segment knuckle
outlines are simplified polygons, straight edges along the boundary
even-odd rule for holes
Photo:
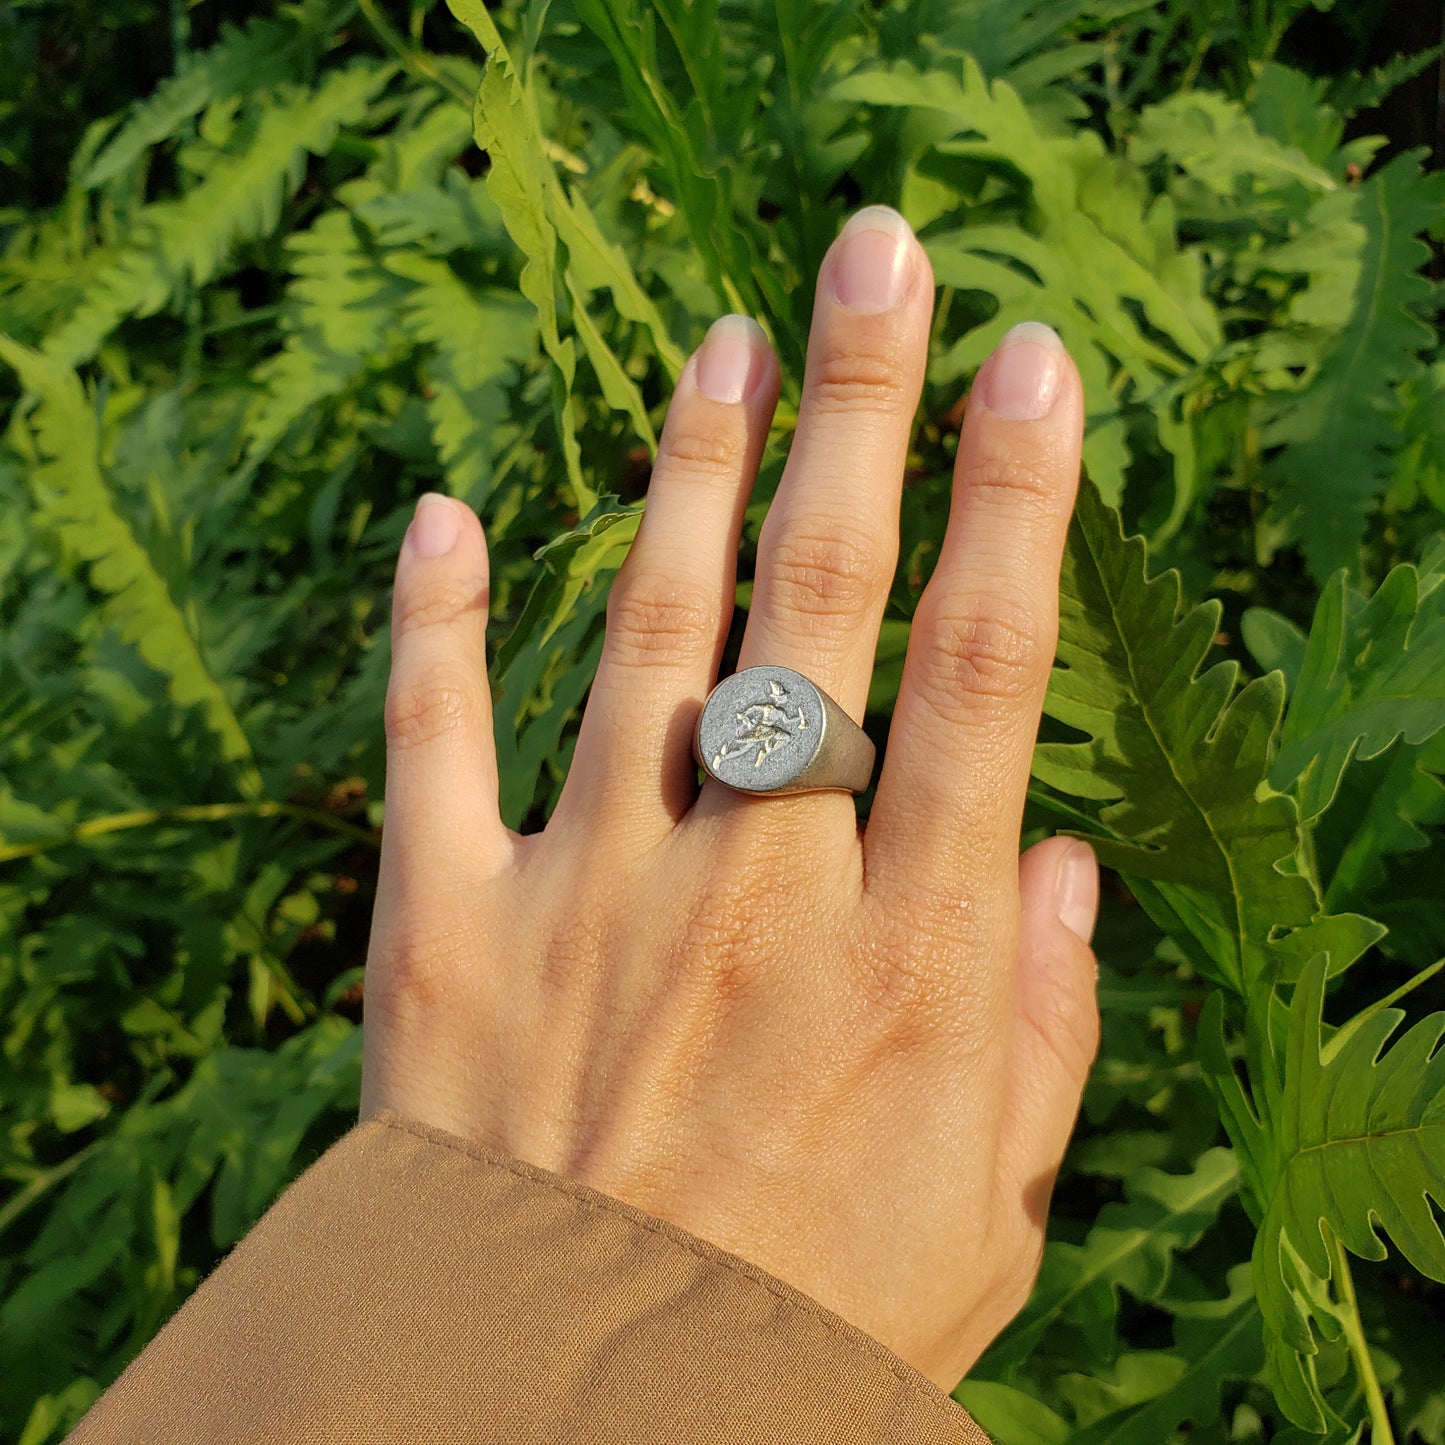
[[[956,990],[942,988],[939,971],[918,949],[905,946],[882,946],[866,948],[863,962],[868,1004],[878,1014],[924,1032],[947,1017],[957,1006]]]
[[[762,978],[764,952],[755,945],[760,932],[754,905],[727,892],[720,884],[701,888],[681,925],[679,946],[675,952],[684,972],[706,981],[716,1001],[726,1009],[743,1004],[755,994]]]
[[[978,1021],[995,1011],[981,971],[966,965],[973,950],[968,937],[975,927],[973,908],[953,895],[953,906],[946,911],[921,892],[909,898],[910,925],[903,931],[886,925],[887,913],[881,909],[872,915],[875,925],[866,932],[859,971],[869,1010],[920,1041],[946,1040],[955,1045],[968,1043],[978,1031]]]
[[[395,919],[388,927],[377,929],[367,961],[365,984],[367,1009],[384,1014],[390,1024],[403,1029],[430,1027],[441,1010],[456,1007],[456,988],[465,971],[458,967],[460,939],[430,922],[405,923]]]
[[[457,622],[471,613],[479,611],[485,615],[488,607],[488,592],[486,586],[459,577],[431,579],[426,586],[397,592],[393,613],[394,632],[399,635],[406,635],[437,625],[445,626]]]
[[[384,709],[384,728],[389,747],[394,751],[404,751],[416,746],[422,746],[459,731],[469,724],[475,714],[477,682],[455,663],[431,663],[423,668],[394,670],[388,686]]]
[[[710,482],[736,483],[740,476],[742,464],[742,441],[736,430],[721,425],[710,427],[691,424],[666,435],[656,468],[668,474]]]
[[[899,411],[910,391],[909,378],[899,360],[885,353],[848,351],[823,354],[808,382],[808,399],[821,414],[875,412],[893,415]]]
[[[962,479],[965,489],[989,502],[1005,506],[1015,514],[1021,509],[1035,515],[1053,511],[1063,493],[1047,470],[1034,459],[1002,452],[988,452],[966,464]]]
[[[783,532],[774,542],[766,571],[773,598],[785,609],[805,615],[831,616],[866,612],[887,588],[890,579],[874,540],[848,530],[834,530],[825,535],[815,532]]]
[[[620,576],[612,589],[607,608],[609,657],[627,663],[640,660],[649,664],[690,661],[712,645],[717,619],[686,580],[659,573],[638,573]]]
[[[983,699],[1006,705],[1024,702],[1042,682],[1050,662],[1043,640],[1044,630],[1029,607],[995,597],[944,609],[928,619],[925,634],[929,645],[923,656],[920,683],[924,697],[952,721],[964,708]]]

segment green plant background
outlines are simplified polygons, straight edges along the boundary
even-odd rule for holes
[[[1064,829],[1089,837],[1110,869],[1098,937],[1105,1039],[1059,1188],[1034,1298],[956,1393],[1001,1443],[1445,1439],[1445,1061],[1440,966],[1445,934],[1445,381],[1430,244],[1445,238],[1445,179],[1370,130],[1368,110],[1437,55],[1369,63],[1386,7],[1122,0],[507,0],[303,0],[294,4],[13,1],[0,15],[0,162],[16,180],[0,213],[0,619],[0,1436],[27,1445],[58,1439],[294,1175],[355,1120],[362,965],[376,872],[390,569],[417,494],[443,488],[482,513],[494,561],[493,681],[507,823],[537,828],[558,792],[597,655],[608,580],[631,540],[670,385],[713,317],[737,309],[759,318],[783,359],[784,391],[748,525],[738,603],[794,422],[815,270],[848,211],[864,201],[899,205],[925,242],[941,291],[903,505],[903,541],[866,722],[883,737],[914,607],[939,546],[961,395],[1000,334],[1024,318],[1055,324],[1080,364],[1088,397],[1087,476],[1064,564],[1060,638],[1022,842]]]

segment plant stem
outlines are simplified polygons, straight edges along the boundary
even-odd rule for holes
[[[378,841],[370,831],[321,810],[272,800],[256,802],[227,803],[140,810],[90,819],[78,824],[66,834],[32,843],[0,846],[0,863],[40,854],[69,843],[85,842],[95,837],[139,827],[180,822],[214,822],[240,817],[285,816],[307,821],[374,848],[380,847]]]
[[[387,20],[377,7],[376,0],[358,0],[359,9],[377,36],[408,71],[421,78],[437,85],[462,103],[470,112],[475,98],[438,67],[433,57],[425,51],[411,47]]]
[[[1396,1445],[1386,1403],[1373,1366],[1368,1344],[1358,1312],[1357,1299],[1345,1251],[1328,1224],[1321,1222],[1331,1261],[1331,1270],[1341,1302],[1345,1307],[1342,1318],[1346,1340],[1369,1411],[1372,1445]]]
[[[1335,1057],[1348,1040],[1364,1023],[1381,1010],[1392,1007],[1413,990],[1440,972],[1445,966],[1445,956],[1415,975],[1386,996],[1365,1008],[1337,1030],[1324,1046],[1321,1057],[1327,1062]]]
[[[25,1211],[49,1190],[66,1179],[96,1148],[95,1141],[66,1159],[31,1178],[0,1210],[0,1234],[4,1233]]]
[[[1384,1008],[1392,1007],[1413,990],[1433,977],[1445,967],[1445,956],[1442,957],[1416,974],[1389,994],[1364,1010],[1360,1017],[1366,1017]]]

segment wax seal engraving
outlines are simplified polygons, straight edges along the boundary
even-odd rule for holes
[[[737,735],[724,743],[712,758],[712,768],[717,769],[726,761],[756,751],[753,762],[755,768],[761,767],[764,759],[794,740],[798,733],[809,726],[807,714],[801,703],[794,703],[788,690],[776,679],[769,679],[769,698],[750,701],[734,713],[738,726]]]

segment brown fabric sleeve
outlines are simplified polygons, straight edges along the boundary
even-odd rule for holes
[[[987,1445],[987,1438],[957,1402],[874,1339],[764,1270],[664,1220],[524,1161],[388,1112],[355,1126],[298,1178],[85,1416],[67,1445],[321,1442],[487,1441],[491,1445],[790,1442],[794,1445]]]

